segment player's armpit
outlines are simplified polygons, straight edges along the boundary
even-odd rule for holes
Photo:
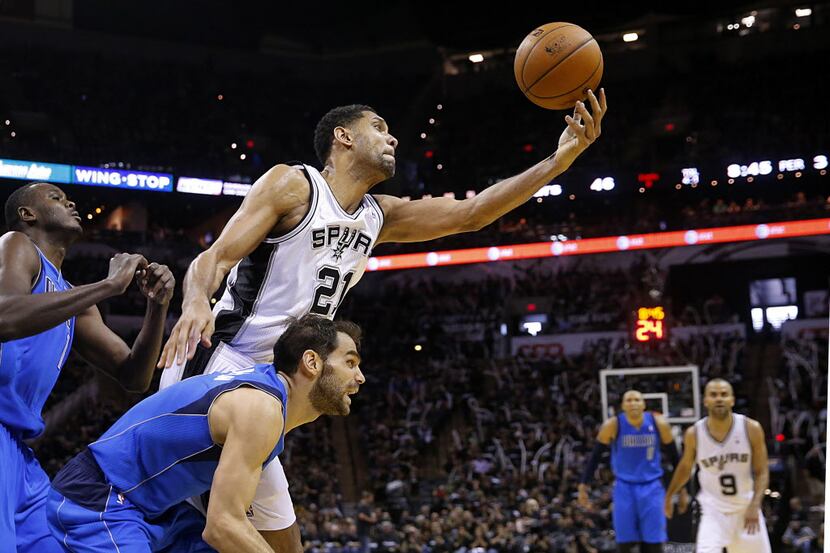
[[[218,398],[209,411],[209,420],[211,435],[215,442],[222,445],[222,452],[212,483],[205,530],[203,536],[206,542],[220,552],[231,551],[272,552],[270,546],[247,519],[246,512],[254,498],[263,464],[275,446],[282,432],[284,422],[280,402],[264,392],[251,388],[240,388],[224,394]]]
[[[407,200],[385,195],[374,195],[384,213],[384,224],[378,239],[378,243],[391,242],[414,242],[427,241],[454,234],[478,230],[486,225],[485,221],[475,215],[472,200],[457,200],[443,197],[418,200]]]
[[[215,242],[207,251],[213,253],[213,261],[223,275],[240,260],[251,253],[268,235],[286,215],[305,206],[308,202],[310,193],[310,185],[300,170],[286,165],[277,165],[260,177],[246,196],[242,204],[228,222]]]

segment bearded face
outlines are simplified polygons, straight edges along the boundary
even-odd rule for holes
[[[339,382],[334,368],[327,360],[319,377],[313,385],[309,395],[309,399],[313,408],[322,414],[334,416],[347,416],[350,412],[351,399],[348,394],[356,392],[356,389],[350,388],[348,382]]]

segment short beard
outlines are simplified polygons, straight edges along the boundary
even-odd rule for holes
[[[344,392],[338,388],[334,376],[332,367],[325,361],[323,370],[320,376],[313,386],[309,393],[309,400],[313,408],[321,414],[325,415],[340,416],[347,416],[350,412],[350,406],[343,400]]]
[[[394,161],[388,161],[384,155],[381,155],[380,166],[383,173],[385,179],[389,179],[395,176],[396,162]]]

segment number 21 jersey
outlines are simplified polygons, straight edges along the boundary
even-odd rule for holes
[[[267,238],[248,256],[239,261],[229,273],[224,294],[214,307],[215,329],[213,340],[225,342],[257,362],[271,362],[273,347],[286,326],[289,317],[298,317],[310,312],[331,318],[347,292],[362,276],[383,224],[383,212],[374,198],[367,193],[353,214],[347,213],[339,204],[328,184],[318,170],[308,165],[291,164],[303,172],[310,184],[309,210],[299,224],[285,235]]]
[[[695,423],[696,443],[696,461],[698,469],[698,477],[701,489],[697,499],[703,506],[712,508],[723,513],[737,512],[746,509],[752,499],[754,481],[752,467],[752,453],[747,430],[746,419],[743,415],[732,413],[733,421],[732,426],[722,442],[712,437],[706,424],[707,417]]]

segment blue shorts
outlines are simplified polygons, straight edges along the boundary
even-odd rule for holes
[[[76,553],[144,553],[157,552],[174,553],[203,553],[215,551],[200,538],[206,519],[193,507],[185,503],[173,507],[159,518],[147,520],[142,512],[126,498],[111,490],[101,511],[95,511],[77,504],[53,488],[49,491],[48,508],[48,522],[53,535],[70,551]]]
[[[76,553],[147,553],[151,552],[178,553],[192,553],[215,552],[200,538],[205,526],[205,517],[193,507],[184,502],[172,507],[159,517],[147,519],[144,513],[126,497],[112,488],[89,450],[85,450],[70,461],[57,475],[49,492],[47,506],[47,519],[52,535],[69,551]]]
[[[49,480],[30,448],[10,432],[4,425],[0,424],[0,553],[57,553],[63,551],[59,544],[53,538],[47,525],[46,514],[46,501],[49,488]]]
[[[617,543],[629,543],[640,542],[657,544],[667,542],[666,521],[664,510],[664,499],[665,493],[660,479],[641,484],[624,482],[618,479],[614,483],[613,496],[614,505],[613,514],[613,522]]]

